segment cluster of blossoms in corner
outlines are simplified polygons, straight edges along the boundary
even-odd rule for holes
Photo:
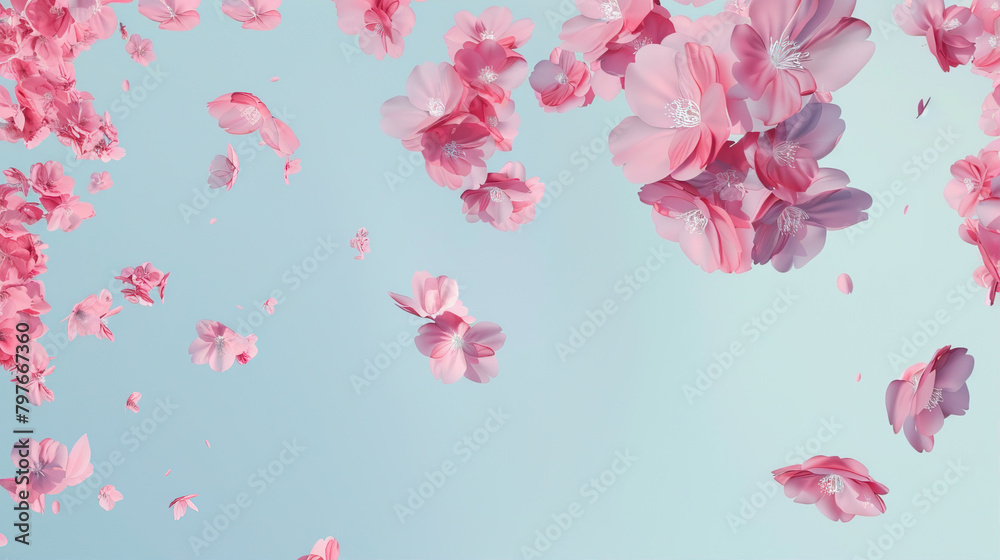
[[[992,0],[973,0],[971,8],[955,5],[945,6],[942,0],[908,0],[895,8],[894,18],[906,34],[927,38],[928,46],[943,71],[970,63],[972,72],[990,79],[993,85],[983,104],[979,126],[986,135],[1000,136],[1000,4]],[[970,155],[951,166],[953,178],[946,186],[944,194],[948,203],[965,221],[959,228],[960,239],[978,247],[983,264],[972,274],[976,282],[987,289],[987,305],[993,305],[1000,284],[1000,174],[1000,139],[989,144],[976,155]]]
[[[419,328],[415,343],[419,351],[430,359],[430,368],[434,377],[446,383],[454,383],[463,377],[478,383],[486,383],[498,375],[498,362],[495,354],[505,343],[506,335],[502,333],[500,326],[489,322],[475,321],[459,298],[457,281],[446,276],[433,277],[427,271],[418,271],[412,278],[413,298],[389,292],[399,308],[411,314],[432,321]]]
[[[463,211],[470,222],[484,221],[503,231],[512,231],[534,219],[534,208],[544,195],[544,185],[535,178],[528,179],[523,164],[511,161],[496,172],[487,172],[487,160],[497,151],[510,151],[520,123],[511,94],[527,78],[527,61],[515,50],[529,41],[534,23],[526,19],[515,21],[509,8],[491,7],[478,16],[462,10],[455,17],[456,24],[444,36],[452,62],[427,62],[414,68],[406,83],[407,95],[393,98],[383,103],[381,127],[390,136],[400,139],[405,149],[423,154],[427,173],[435,183],[453,190],[462,188]]]
[[[652,216],[658,235],[680,244],[686,255],[707,272],[743,273],[754,264],[770,264],[781,273],[805,265],[824,248],[827,230],[840,230],[865,220],[872,201],[868,193],[848,187],[849,179],[841,170],[820,167],[818,162],[835,148],[846,128],[831,94],[851,81],[875,52],[867,23],[852,17],[854,1],[762,0],[731,2],[723,12],[695,20],[670,14],[657,0],[575,0],[580,14],[563,23],[560,46],[536,66],[529,80],[543,109],[559,112],[588,105],[596,96],[609,101],[623,91],[633,114],[610,132],[609,148],[628,181],[643,185],[639,199],[652,207]]]

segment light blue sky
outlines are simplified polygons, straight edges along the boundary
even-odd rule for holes
[[[2,552],[13,558],[58,559],[298,558],[328,534],[340,539],[343,559],[518,559],[557,520],[565,524],[542,558],[815,559],[880,558],[868,549],[882,537],[885,559],[996,558],[998,444],[996,310],[984,307],[982,290],[962,296],[980,255],[956,236],[960,221],[941,196],[952,164],[989,142],[976,125],[990,82],[961,68],[942,74],[922,40],[896,30],[888,3],[865,2],[855,12],[873,26],[876,55],[855,81],[834,96],[848,126],[840,145],[822,164],[842,169],[880,202],[868,227],[830,234],[825,251],[804,269],[782,275],[765,266],[740,276],[708,275],[655,233],[648,211],[601,145],[607,126],[629,113],[623,98],[563,114],[543,113],[527,85],[513,93],[523,123],[511,153],[495,155],[491,170],[514,158],[551,187],[561,173],[572,181],[547,196],[536,221],[511,234],[465,222],[458,193],[436,186],[420,168],[407,174],[405,149],[378,129],[380,103],[401,93],[412,66],[448,57],[442,37],[460,3],[438,0],[413,5],[418,18],[402,59],[375,61],[336,28],[333,2],[284,2],[280,27],[267,33],[244,30],[203,1],[201,26],[184,33],[160,31],[130,4],[114,4],[131,31],[153,39],[158,59],[147,70],[131,61],[118,38],[103,41],[79,59],[77,84],[113,113],[127,157],[116,163],[82,162],[68,170],[98,214],[72,233],[43,232],[50,260],[44,280],[53,332],[75,303],[103,288],[121,268],[149,261],[171,274],[164,305],[127,307],[109,322],[117,340],[45,338],[56,356],[49,384],[57,396],[31,416],[35,433],[70,444],[87,432],[102,484],[114,484],[126,497],[107,513],[92,494],[71,508],[65,491],[62,514],[32,517],[32,546],[9,544]],[[439,383],[413,345],[393,346],[418,329],[385,293],[407,293],[416,270],[455,277],[471,314],[505,329],[499,376],[488,385]],[[916,336],[920,349],[906,364],[927,360],[940,345],[964,345],[976,359],[969,414],[948,419],[931,454],[918,454],[887,424],[884,388],[903,371],[890,358]],[[816,453],[860,459],[889,490],[886,515],[833,524],[815,509],[772,494],[770,472]],[[302,172],[284,185],[281,159],[249,138],[228,136],[208,116],[205,103],[230,91],[251,91],[284,116],[301,140]],[[261,353],[250,364],[219,373],[191,364],[186,350],[200,319],[253,324]],[[559,1],[507,1],[516,16],[533,18],[536,32],[522,52],[532,66],[558,44]],[[202,200],[209,162],[229,141],[241,152],[242,172],[233,191]],[[52,138],[31,152],[10,144],[0,147],[4,168],[66,157]],[[605,304],[615,310],[580,349],[561,360],[556,348]],[[240,514],[196,556],[191,543],[227,506]],[[429,477],[445,483],[401,522],[396,512]],[[371,254],[357,262],[347,242],[362,225],[370,231]],[[115,184],[93,197],[84,191],[90,172],[107,169]],[[167,503],[192,492],[199,509],[174,522]],[[715,362],[724,370],[701,394],[684,390]],[[368,385],[355,390],[368,362],[387,366]],[[722,9],[719,0],[699,10],[666,2],[673,13],[702,14]],[[283,292],[273,317],[256,312],[275,289]],[[838,293],[835,278],[844,271],[854,276],[855,294]],[[138,416],[123,409],[132,390],[144,393]],[[914,120],[918,98],[933,97],[926,115]],[[492,2],[468,0],[460,6],[477,14]],[[745,353],[730,360],[723,354],[735,345]],[[913,157],[935,160],[919,171]],[[753,319],[772,323],[754,334]]]

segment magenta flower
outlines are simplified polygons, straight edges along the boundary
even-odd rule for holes
[[[462,376],[479,383],[485,383],[498,374],[498,363],[494,353],[502,347],[506,339],[499,325],[487,322],[478,322],[471,326],[464,318],[451,312],[446,312],[437,316],[434,322],[420,327],[415,343],[419,351],[430,358],[430,368],[435,377],[447,384],[457,382]]]
[[[496,104],[502,104],[508,100],[512,91],[522,84],[528,73],[527,64],[519,55],[511,56],[506,49],[494,40],[486,40],[476,44],[467,44],[455,54],[455,68],[460,76],[469,86],[483,97]]]
[[[325,539],[320,539],[316,542],[308,555],[300,557],[298,560],[338,560],[340,551],[338,541],[332,537],[328,537]]]
[[[936,351],[929,364],[919,363],[908,368],[899,379],[891,382],[886,390],[886,404],[889,420],[895,434],[902,429],[908,441],[917,452],[932,451],[934,444],[934,435],[943,427],[944,419],[951,415],[964,415],[968,409],[970,396],[966,382],[974,368],[974,359],[967,354],[967,349],[946,346]]]
[[[236,333],[220,322],[208,320],[202,320],[195,325],[198,336],[190,345],[188,351],[194,364],[208,364],[212,370],[219,372],[226,371],[237,361],[237,357],[250,349],[252,345],[248,339]]]
[[[872,517],[885,513],[885,505],[880,495],[888,494],[888,488],[873,479],[864,465],[853,459],[834,456],[814,456],[800,465],[794,465],[773,471],[775,480],[784,486],[785,495],[802,504],[816,504],[821,513],[833,521],[849,522],[857,515]]]

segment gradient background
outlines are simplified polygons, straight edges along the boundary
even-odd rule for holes
[[[996,310],[983,306],[984,290],[960,296],[981,258],[956,235],[961,220],[942,198],[951,163],[981,149],[989,140],[976,126],[990,83],[962,68],[944,75],[920,38],[905,36],[892,22],[890,2],[863,2],[854,14],[871,24],[877,53],[855,81],[834,95],[848,127],[838,148],[821,164],[846,170],[854,186],[882,196],[867,226],[830,234],[825,251],[804,269],[781,275],[767,265],[740,276],[705,273],[655,233],[649,214],[604,147],[601,131],[629,113],[623,97],[564,114],[544,114],[526,83],[513,94],[523,123],[511,154],[497,153],[489,169],[520,159],[548,188],[536,221],[511,234],[465,222],[458,193],[434,185],[422,169],[390,182],[408,152],[379,129],[381,102],[402,92],[412,66],[448,58],[442,37],[460,7],[477,14],[494,1],[413,3],[418,21],[402,59],[377,61],[337,29],[331,1],[284,2],[280,27],[268,32],[243,30],[209,1],[201,3],[202,25],[182,33],[159,30],[130,4],[113,6],[130,31],[154,40],[158,75],[130,61],[119,38],[102,41],[78,60],[78,88],[93,93],[98,110],[110,109],[128,156],[117,163],[75,162],[65,170],[98,214],[72,233],[39,231],[49,246],[47,344],[57,369],[47,380],[57,399],[32,412],[35,434],[71,445],[85,432],[92,443],[95,487],[113,483],[126,497],[107,513],[84,483],[61,493],[62,514],[33,515],[30,548],[11,542],[2,552],[15,558],[296,559],[329,534],[341,542],[343,559],[517,558],[575,501],[585,512],[542,553],[543,558],[718,559],[997,558],[998,363]],[[499,354],[500,376],[490,383],[441,385],[411,343],[391,358],[393,341],[418,329],[385,293],[408,293],[416,269],[454,277],[473,316],[500,324],[509,338]],[[947,421],[931,454],[918,454],[887,424],[884,389],[903,370],[889,361],[941,309],[948,319],[905,364],[926,361],[940,345],[966,346],[976,359],[970,412]],[[840,524],[769,489],[770,471],[817,453],[857,458],[888,488],[886,515]],[[301,140],[302,172],[283,185],[282,161],[253,137],[230,137],[208,116],[205,103],[228,91],[253,91],[288,122]],[[191,363],[186,350],[200,319],[255,323],[260,355],[221,374]],[[88,337],[64,344],[62,319],[77,301],[114,284],[125,309],[111,320],[115,343]],[[123,303],[111,277],[146,260],[171,273],[166,304],[145,307]],[[532,66],[558,44],[559,1],[510,1],[515,17],[535,20],[535,34],[521,52]],[[242,168],[235,189],[201,201],[209,163],[229,142],[239,149]],[[402,524],[393,508],[450,459],[458,471]],[[609,298],[619,308],[581,348],[561,361],[556,348]],[[3,168],[69,157],[52,137],[30,152],[11,144],[0,147]],[[625,450],[639,459],[593,504],[580,492]],[[190,541],[243,492],[253,501],[197,555]],[[736,341],[747,351],[690,402],[683,390]],[[456,453],[455,444],[485,424],[493,408],[511,416],[472,456]],[[757,341],[742,325],[773,308],[777,289],[798,298]],[[621,286],[660,246],[673,256],[626,300]],[[250,477],[280,458],[283,443],[306,448],[263,488]],[[368,361],[389,365],[360,395],[351,383]],[[346,243],[362,225],[370,231],[372,251],[362,263]],[[94,196],[84,192],[92,171],[110,170],[115,186]],[[167,503],[192,492],[199,509],[174,522]],[[332,257],[311,267],[318,237],[340,243]],[[699,9],[664,2],[673,14],[704,15],[723,9],[719,0]],[[275,289],[284,292],[274,316],[254,315]],[[851,273],[857,289],[848,297],[835,288],[839,273]],[[158,398],[179,407],[161,423],[152,419]],[[969,468],[953,485],[944,481],[951,461]],[[139,415],[123,408],[131,391],[143,392]],[[941,129],[959,137],[942,151],[933,147]],[[891,534],[903,513],[914,515],[916,526]],[[554,183],[563,170],[573,179],[554,197]],[[930,96],[930,109],[915,121],[917,100]],[[293,266],[312,269],[305,280],[291,282]],[[938,483],[933,505],[918,495]],[[890,551],[870,550],[880,537]],[[926,157],[926,172],[911,162]]]

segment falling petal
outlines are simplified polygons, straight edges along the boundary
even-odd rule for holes
[[[931,99],[930,97],[925,101],[921,99],[918,103],[917,111],[917,119],[921,116],[927,108]]]
[[[211,446],[208,440],[206,438],[205,443],[208,448],[211,448]]]
[[[211,218],[209,222],[211,224],[215,224],[217,221],[217,219],[215,218]]]
[[[270,298],[266,300],[262,307],[268,314],[274,314],[274,307],[277,303],[276,298]]]
[[[905,205],[903,212],[905,216],[906,215],[908,211],[909,205]]]
[[[123,91],[128,92],[130,89],[130,84],[129,82],[126,78],[122,83],[122,87]]]
[[[861,378],[861,373],[857,373],[856,378],[856,382],[860,382]]]
[[[853,291],[853,283],[852,278],[847,274],[846,273],[839,275],[837,281],[837,286],[840,291],[845,294],[851,294]]]
[[[279,79],[279,77],[277,76],[275,76],[270,79],[271,82],[277,82]]]
[[[7,537],[1,533],[0,534],[0,547],[5,546],[7,545],[8,541]],[[57,501],[53,506],[53,512],[57,514],[57,509],[55,504],[59,504],[58,503]]]
[[[52,505],[52,510],[53,514],[58,514],[61,510],[61,505],[59,501],[54,501]],[[6,538],[3,543],[6,544]]]
[[[237,308],[242,310],[244,308],[240,305],[237,305]]]
[[[165,477],[169,475],[172,469],[169,469],[168,467],[168,469],[164,475],[163,476]]]
[[[138,403],[142,396],[140,392],[133,392],[127,399],[126,405],[126,409],[136,413],[140,411]]]

